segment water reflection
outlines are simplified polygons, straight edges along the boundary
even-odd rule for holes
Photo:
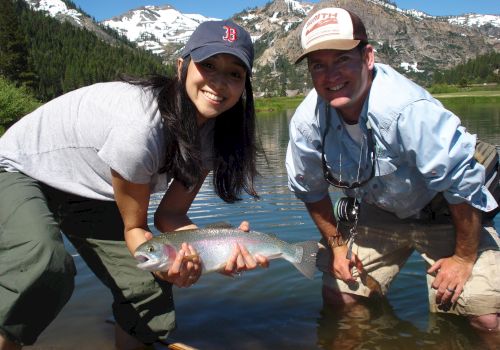
[[[445,106],[461,118],[462,124],[467,128],[469,132],[476,134],[483,140],[500,146],[500,104],[495,102],[490,98],[470,97],[468,98],[461,98],[443,99],[442,101]]]
[[[441,349],[484,349],[484,344],[478,336],[470,330],[467,321],[457,317],[432,315],[428,331],[422,331],[411,322],[398,318],[392,307],[386,299],[379,299],[360,304],[349,306],[340,310],[329,305],[325,305],[321,311],[318,320],[318,347],[325,350],[342,349]]]

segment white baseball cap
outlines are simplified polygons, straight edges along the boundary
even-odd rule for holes
[[[323,8],[312,14],[303,26],[301,37],[302,54],[296,59],[295,63],[298,63],[310,53],[314,51],[330,49],[341,50],[350,50],[354,48],[361,42],[367,43],[368,39],[364,25],[359,17],[351,12],[341,8]]]

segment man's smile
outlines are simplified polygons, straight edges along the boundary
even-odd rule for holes
[[[347,83],[342,83],[344,84],[341,84],[328,88],[329,91],[337,91],[343,88],[346,84]]]

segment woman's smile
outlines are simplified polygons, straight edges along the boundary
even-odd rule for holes
[[[202,93],[206,96],[208,100],[214,103],[219,104],[224,100],[224,98],[213,93],[205,90],[203,90]]]

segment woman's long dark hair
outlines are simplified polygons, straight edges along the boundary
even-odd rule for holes
[[[157,75],[145,80],[125,79],[130,83],[151,89],[157,99],[158,107],[163,119],[166,145],[166,155],[165,166],[159,171],[169,173],[187,188],[191,189],[201,181],[203,171],[201,157],[199,130],[197,124],[197,110],[187,94],[185,85],[190,57],[185,57],[181,68],[180,79]],[[245,93],[233,107],[216,117],[214,130],[213,179],[214,189],[218,196],[226,202],[231,203],[241,199],[240,194],[244,191],[253,197],[259,198],[254,188],[254,179],[257,175],[256,164],[256,155],[257,151],[255,131],[255,114],[252,88],[248,73],[245,83]]]

